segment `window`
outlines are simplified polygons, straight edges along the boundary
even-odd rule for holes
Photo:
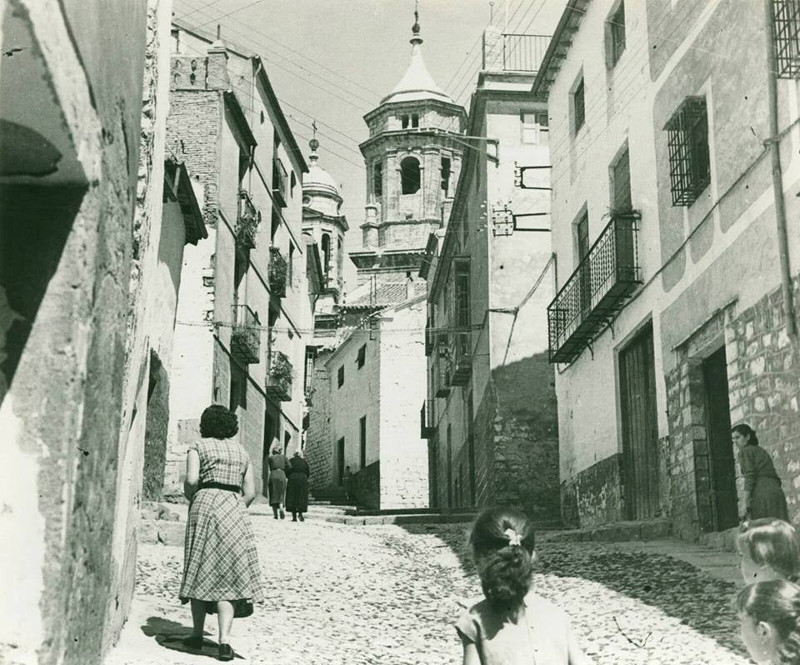
[[[344,366],[340,366],[338,370],[337,377],[338,388],[341,388],[343,386],[345,378],[345,370]]]
[[[632,204],[630,176],[629,152],[627,146],[622,153],[616,160],[611,168],[612,208],[617,211],[626,211],[632,209]]]
[[[290,175],[290,195],[293,199],[294,195],[295,189],[297,183],[297,179],[294,171],[292,171]]]
[[[336,270],[336,272],[340,279],[342,275],[343,265],[343,242],[340,236],[337,240]]]
[[[612,12],[607,21],[606,32],[608,63],[609,67],[615,67],[625,49],[626,45],[625,11],[624,0],[622,0],[614,11]]]
[[[330,235],[326,233],[322,235],[322,248],[323,272],[327,278],[330,268],[331,251],[330,240]]]
[[[317,347],[307,346],[305,350],[304,381],[304,394],[308,394],[311,387],[317,355]]]
[[[417,114],[412,114],[411,117],[411,127],[414,128],[418,128],[419,126],[419,115]]]
[[[457,327],[461,329],[467,329],[471,326],[470,315],[470,281],[469,262],[466,260],[458,260],[455,265],[454,298],[454,321]]]
[[[409,116],[404,114],[401,118],[401,124],[403,129],[407,129],[409,126]]]
[[[291,435],[289,432],[285,432],[284,435],[284,446],[283,451],[285,456],[287,454],[291,443],[291,439],[292,439]]]
[[[451,161],[449,157],[441,157],[441,187],[445,197],[449,196],[449,188],[451,173]]]
[[[360,418],[359,428],[360,434],[360,468],[365,468],[366,466],[367,441],[366,426],[366,416]]]
[[[688,206],[693,204],[710,183],[710,159],[708,141],[708,121],[705,97],[691,97],[686,99],[665,126],[668,136],[668,143],[672,200],[673,205]]]
[[[356,363],[359,369],[363,367],[365,363],[366,349],[366,343],[360,347],[357,356]]]
[[[406,157],[401,162],[401,182],[402,194],[415,194],[420,188],[420,165],[418,160],[413,157]]]
[[[584,124],[585,120],[585,102],[584,79],[582,74],[576,85],[572,94],[572,98],[573,134],[576,134]]]
[[[234,413],[239,406],[246,408],[247,404],[246,395],[246,373],[239,365],[232,361],[230,362],[230,398],[229,407]]]
[[[772,4],[774,24],[774,34],[776,42],[775,52],[777,60],[776,65],[777,75],[782,78],[795,78],[800,76],[800,0],[773,0]]]
[[[372,191],[373,195],[377,198],[380,198],[382,195],[382,162],[376,162],[373,166]]]
[[[293,277],[294,257],[295,249],[294,244],[290,243],[287,264],[287,287],[292,288],[293,281]]]
[[[580,268],[579,285],[580,302],[582,310],[587,311],[591,309],[591,267],[588,261],[584,263],[584,259],[588,256],[590,248],[589,235],[589,223],[588,212],[584,212],[575,227],[576,244],[578,264],[583,266]]]

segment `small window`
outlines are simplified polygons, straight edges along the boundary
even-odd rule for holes
[[[294,197],[295,189],[297,183],[297,179],[294,171],[292,171],[290,175],[290,197],[292,198]]]
[[[366,350],[366,343],[360,347],[360,348],[357,354],[356,364],[360,370],[365,364]]]
[[[411,117],[411,127],[414,128],[418,128],[419,126],[419,115],[417,114],[412,114]]]
[[[451,173],[451,160],[447,157],[441,157],[441,188],[445,197],[449,196],[449,188]]]
[[[708,118],[705,97],[691,97],[686,99],[665,126],[668,137],[672,202],[674,206],[691,206],[710,183],[710,157],[708,141]]]
[[[407,129],[409,126],[409,121],[410,119],[408,115],[403,115],[401,118],[401,124],[403,129]]]
[[[285,456],[288,453],[291,443],[292,438],[290,433],[288,432],[284,432],[284,447],[283,451]]]
[[[630,173],[629,153],[627,147],[623,152],[616,160],[611,168],[612,206],[615,211],[626,211],[632,209],[632,203]]]
[[[576,134],[584,124],[585,120],[585,102],[584,79],[582,75],[572,94],[572,98],[573,134]]]
[[[338,387],[340,388],[343,386],[345,378],[345,369],[343,365],[339,367],[337,375],[337,379]]]
[[[322,235],[322,252],[323,272],[325,273],[326,277],[330,270],[331,258],[331,239],[329,234],[326,233]]]
[[[373,165],[373,169],[372,190],[373,194],[376,198],[380,198],[382,195],[382,162],[377,162]]]
[[[401,180],[402,194],[415,194],[420,188],[420,165],[418,160],[413,157],[406,157],[401,162]]]
[[[610,67],[614,67],[621,57],[626,47],[625,9],[623,0],[612,13],[607,22],[607,37],[609,64]]]
[[[292,289],[293,281],[293,277],[294,257],[295,249],[294,245],[290,243],[287,264],[287,286]]]
[[[263,111],[261,111],[260,114],[260,123],[263,124],[264,124],[265,120],[265,115]]]

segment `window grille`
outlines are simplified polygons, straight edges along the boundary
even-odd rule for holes
[[[704,97],[691,97],[686,99],[664,128],[668,134],[668,143],[672,200],[673,205],[688,206],[693,204],[710,183],[710,160],[708,142],[708,127],[706,101]]]
[[[783,78],[800,78],[800,0],[773,0],[774,35],[776,42],[776,54],[777,58],[776,67],[777,76]]]
[[[623,1],[608,20],[611,52],[611,66],[616,65],[625,49],[626,45],[625,10]]]
[[[576,134],[583,125],[585,121],[585,101],[584,80],[582,78],[575,89],[573,96],[574,131]]]

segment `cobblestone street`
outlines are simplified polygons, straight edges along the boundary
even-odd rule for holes
[[[452,624],[466,601],[480,596],[479,583],[465,550],[465,525],[375,526],[339,525],[311,519],[306,522],[276,521],[264,515],[253,515],[268,600],[251,618],[235,620],[232,642],[240,662],[261,664],[282,663],[460,663],[461,648]],[[703,573],[684,561],[611,544],[550,542],[542,536],[535,584],[541,594],[566,608],[587,652],[600,664],[743,664],[748,662],[739,643],[736,617],[730,606],[736,585]],[[210,616],[206,624],[209,641],[202,655],[182,652],[181,638],[190,633],[190,612],[176,598],[182,563],[182,547],[140,544],[137,590],[130,616],[119,643],[105,662],[110,665],[212,662],[216,655],[216,619]]]

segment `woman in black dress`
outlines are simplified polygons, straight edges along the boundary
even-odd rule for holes
[[[754,430],[747,423],[732,427],[732,440],[739,449],[739,462],[744,480],[746,515],[749,519],[772,517],[789,522],[786,498],[781,487],[781,482],[776,472],[770,455],[760,446]]]
[[[286,502],[287,509],[291,512],[293,517],[292,521],[297,521],[299,516],[300,522],[304,521],[304,517],[303,513],[308,511],[308,478],[310,474],[310,467],[299,451],[294,453],[289,465],[288,472],[288,482]]]

